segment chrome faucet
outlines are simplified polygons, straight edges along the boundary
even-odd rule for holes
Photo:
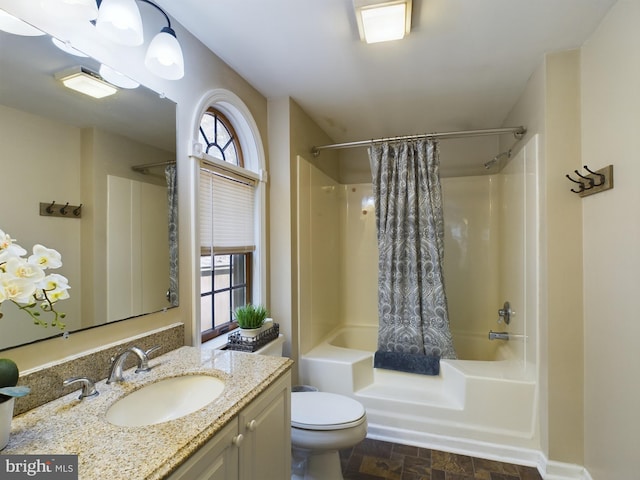
[[[495,339],[502,340],[506,340],[508,341],[510,337],[508,332],[495,332],[491,330],[490,331],[488,336],[489,340],[497,340]]]
[[[77,383],[81,383],[82,389],[80,396],[78,398],[81,400],[85,398],[90,397],[96,396],[100,393],[96,389],[93,381],[87,377],[73,377],[63,381],[63,386],[66,386]]]
[[[148,355],[161,347],[159,346],[155,346],[146,351],[145,351],[138,347],[134,346],[127,349],[119,354],[113,359],[108,378],[106,383],[109,384],[115,382],[119,382],[124,380],[123,375],[123,366],[126,359],[129,354],[132,353],[138,357],[138,366],[134,372],[137,373],[146,372],[150,370],[148,363]]]

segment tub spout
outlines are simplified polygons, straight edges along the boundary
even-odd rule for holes
[[[489,340],[497,340],[495,339],[502,340],[509,340],[509,333],[507,332],[495,332],[491,330],[490,331],[488,336]]]

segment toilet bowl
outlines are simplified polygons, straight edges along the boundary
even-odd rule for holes
[[[357,401],[345,396],[326,392],[292,392],[291,403],[291,414],[292,472],[292,480],[343,480],[338,450],[352,447],[361,442],[366,437],[367,427],[366,413],[364,407]]]

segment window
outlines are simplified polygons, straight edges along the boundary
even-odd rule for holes
[[[202,117],[199,129],[199,137],[204,146],[203,152],[216,158],[220,158],[226,162],[240,167],[244,167],[243,157],[235,130],[231,124],[221,112],[213,108],[209,108]]]
[[[232,127],[224,115],[210,107],[203,115],[199,130],[202,141],[207,141],[206,153],[215,158],[210,161],[201,160],[199,187],[200,230],[201,338],[205,341],[224,333],[237,326],[232,317],[233,312],[237,307],[253,301],[252,283],[256,245],[254,228],[256,213],[256,191],[258,183],[255,179],[256,175],[239,167],[243,164],[242,150]],[[234,168],[224,167],[229,162]]]

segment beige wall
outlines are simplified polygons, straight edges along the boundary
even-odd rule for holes
[[[541,403],[540,408],[542,449],[551,461],[581,465],[583,461],[583,413],[582,272],[581,206],[579,198],[568,191],[571,187],[564,175],[580,167],[580,107],[579,50],[548,55],[544,63],[532,76],[521,98],[512,111],[505,123],[527,125],[527,137],[539,134],[540,156],[539,171],[542,182],[540,186],[540,257],[539,272],[542,286],[539,303],[539,382],[541,389]]]
[[[291,98],[270,99],[268,104],[270,173],[269,192],[269,211],[270,274],[269,278],[270,288],[269,300],[272,316],[280,322],[282,331],[286,335],[285,354],[296,360],[298,356],[299,324],[299,312],[297,256],[297,157],[301,156],[316,166],[335,179],[338,169],[335,152],[324,152],[319,158],[314,158],[310,153],[313,146],[332,143],[327,136]],[[294,382],[298,373],[294,372]]]
[[[640,428],[640,384],[638,377],[640,358],[638,343],[640,336],[640,323],[637,318],[640,283],[640,217],[637,212],[640,201],[640,162],[637,155],[640,150],[640,60],[640,0],[620,0],[614,7],[582,49],[582,144],[583,162],[593,169],[614,164],[615,189],[582,199],[584,246],[585,365],[585,464],[594,480],[638,478],[638,432]]]
[[[569,190],[573,188],[564,175],[581,168],[580,145],[580,81],[579,77],[580,51],[573,51],[548,55],[546,61],[546,133],[546,186],[547,270],[548,326],[549,430],[549,459],[582,465],[583,461],[583,340],[582,275],[581,199]]]

